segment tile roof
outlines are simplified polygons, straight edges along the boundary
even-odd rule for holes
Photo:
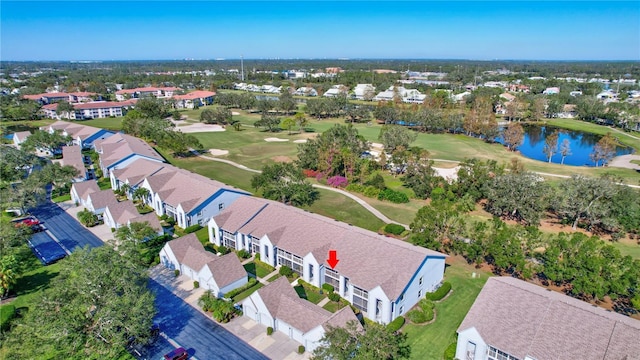
[[[86,200],[87,196],[92,193],[101,191],[96,181],[97,180],[88,180],[86,181],[73,183],[71,187],[75,188],[76,192],[81,199]]]
[[[193,247],[194,248],[202,247],[202,245],[197,238],[196,233],[192,233],[181,237],[167,242],[168,247],[169,246],[176,258],[179,263],[184,263],[185,256],[189,248]]]
[[[117,201],[111,188],[106,190],[102,190],[97,192],[90,193],[88,196],[91,200],[94,209],[100,209],[104,208],[108,205],[117,203]]]
[[[524,281],[509,277],[493,277],[488,280],[460,326],[458,332],[475,327],[486,343],[521,359],[529,356],[539,360],[550,359],[582,359],[625,360],[640,359],[640,321],[589,304],[579,300]]]
[[[173,98],[179,100],[191,100],[210,97],[216,95],[216,93],[211,91],[202,91],[198,90],[182,95],[174,95]]]
[[[67,166],[73,166],[78,172],[75,176],[84,175],[86,171],[83,158],[85,157],[81,154],[81,150],[80,146],[75,145],[73,146],[63,146],[62,149],[63,158],[62,161],[63,165]]]
[[[334,314],[306,300],[299,298],[296,292],[286,278],[282,277],[260,289],[256,292],[265,304],[272,316],[283,321],[297,329],[305,333],[319,326],[325,327],[326,325],[339,326],[344,326],[348,320],[357,320],[350,308],[346,307],[347,311],[341,311]]]
[[[116,223],[120,225],[127,225],[129,220],[133,219],[140,216],[140,215],[135,206],[131,200],[127,200],[125,201],[112,203],[107,206],[109,212]]]
[[[312,252],[316,260],[325,264],[329,249],[336,250],[340,261],[334,269],[349,278],[351,283],[368,291],[379,285],[392,300],[400,295],[415,273],[428,256],[445,257],[444,254],[384,236],[322,216],[269,200],[254,198],[255,202],[261,202],[267,205],[261,208],[255,215],[237,230],[241,233],[260,238],[265,235],[279,248],[303,257]],[[220,214],[214,218],[217,224],[218,219],[235,227],[241,223],[241,216],[233,213],[248,213],[242,207],[248,200],[239,198]]]
[[[216,217],[216,224],[221,228],[228,232],[235,233],[252,218],[252,216],[260,212],[267,204],[261,199],[249,196],[241,197],[235,200],[234,211],[224,211]]]

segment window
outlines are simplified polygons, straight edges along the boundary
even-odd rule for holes
[[[309,278],[310,280],[314,278],[314,268],[313,264],[309,264],[309,269],[308,267],[309,273]]]
[[[419,280],[419,285],[421,286],[423,283],[423,277],[420,277]]]
[[[252,253],[260,254],[260,246],[259,239],[255,238],[256,237],[251,237],[251,241],[250,239],[251,245],[251,249]]]
[[[339,282],[340,276],[338,272],[334,270],[329,268],[325,268],[325,276],[324,283],[326,283],[332,285],[335,289],[339,291]]]
[[[488,360],[517,360],[519,359],[507,353],[495,348],[491,346],[489,346],[487,351],[488,355]]]
[[[355,286],[353,286],[353,305],[357,308],[364,312],[368,312],[368,292]]]
[[[269,259],[269,249],[267,245],[265,245],[264,248],[264,259],[267,260]]]
[[[220,203],[218,207],[220,211],[224,209],[224,203]]]
[[[399,309],[399,313],[401,316],[404,312],[404,305],[401,305]]]
[[[378,299],[376,299],[376,317],[380,317],[381,316],[382,308],[382,301]]]
[[[303,276],[303,262],[302,258],[298,256],[281,249],[277,249],[277,264],[280,265],[289,267],[300,276]]]
[[[419,290],[418,293],[418,298],[421,298],[422,296],[422,290]]]
[[[466,360],[474,360],[475,358],[475,356],[476,344],[470,341],[467,343],[466,354]]]
[[[221,229],[222,239],[222,245],[228,248],[235,250],[236,248],[236,240],[235,235],[229,232],[225,231]]]

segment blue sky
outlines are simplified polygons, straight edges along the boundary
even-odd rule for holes
[[[447,1],[374,2],[356,1],[339,2],[319,1],[251,2],[241,1],[229,2],[199,1],[193,2],[153,1],[73,1],[57,2],[5,1],[0,2],[0,60],[106,60],[239,58],[241,54],[246,58],[408,58],[445,59],[622,60],[640,60],[640,1],[615,2],[611,1],[571,2],[540,1],[536,2],[512,1]]]

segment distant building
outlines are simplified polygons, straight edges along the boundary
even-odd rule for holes
[[[353,91],[352,95],[354,99],[359,100],[365,100],[369,101],[373,99],[376,94],[376,92],[375,94],[376,88],[371,84],[357,84]]]
[[[560,90],[558,87],[548,87],[550,88],[546,88],[543,92],[544,95],[550,95],[559,94]]]
[[[182,95],[175,95],[173,96],[175,107],[179,109],[184,108],[191,109],[202,106],[209,105],[213,104],[213,100],[216,93],[211,91],[206,91],[198,90]]]

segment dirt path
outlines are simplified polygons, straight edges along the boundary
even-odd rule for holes
[[[610,167],[615,167],[626,168],[636,170],[640,170],[640,165],[635,164],[630,162],[632,161],[630,160],[639,160],[640,162],[640,155],[636,155],[631,154],[627,155],[623,155],[615,157],[609,164]]]

